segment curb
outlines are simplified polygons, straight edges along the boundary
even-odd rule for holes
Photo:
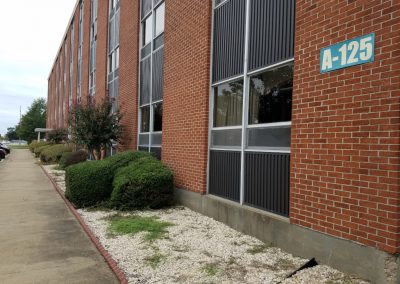
[[[127,284],[128,282],[124,272],[119,268],[117,263],[105,249],[88,226],[72,204],[65,196],[62,190],[58,186],[55,181],[47,172],[41,164],[40,166],[45,174],[49,179],[53,185],[55,190],[61,197],[71,212],[77,220],[91,241],[96,247],[105,260],[108,265],[116,276],[119,281],[123,284]]]

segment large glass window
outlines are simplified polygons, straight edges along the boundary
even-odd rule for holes
[[[138,141],[139,149],[144,150],[153,151],[160,159],[161,151],[161,146],[163,115],[163,104],[162,100],[163,94],[163,38],[165,15],[165,3],[161,1],[157,1],[141,0],[141,9],[142,13],[141,18],[141,43],[140,82],[139,106],[140,120]]]
[[[153,131],[158,132],[158,131],[162,131],[162,120],[163,108],[163,104],[161,103],[156,103],[158,104],[154,104],[153,108],[153,112],[154,118],[153,117],[154,124]]]
[[[143,24],[143,46],[144,46],[151,42],[152,38],[152,21],[153,23],[152,15],[150,15],[150,16],[146,18]]]
[[[69,73],[70,71],[69,88],[69,105],[71,108],[72,102],[73,93],[72,95],[73,82],[73,64],[74,46],[74,20],[72,19],[71,29],[70,34],[70,62],[69,69],[70,67]]]
[[[165,3],[162,3],[155,11],[155,35],[157,36],[163,32],[164,32],[164,26],[165,8]]]
[[[78,104],[81,100],[81,92],[82,72],[82,58],[83,38],[83,24],[84,14],[83,16],[84,10],[84,1],[80,1],[79,14],[79,28],[78,49],[78,67],[77,76],[78,74],[77,83],[77,98]]]
[[[97,34],[97,14],[98,0],[91,0],[91,19],[90,40],[90,52],[89,73],[89,95],[93,96],[95,92],[96,78],[96,56]]]
[[[119,0],[110,0],[109,3],[110,6],[109,19],[108,49],[108,94],[111,99],[112,105],[112,111],[115,111],[118,107],[119,80],[119,75],[118,71],[119,65],[119,33],[120,23],[119,19],[120,15],[120,9]]]
[[[148,106],[146,106],[141,108],[141,132],[150,132],[150,107]]]
[[[243,87],[243,80],[239,80],[241,81],[237,81],[220,85],[214,89],[215,94],[214,99],[214,127],[221,127],[241,125],[242,121]]]
[[[211,77],[212,90],[210,96],[212,108],[210,112],[209,149],[209,169],[208,192],[252,206],[282,215],[287,216],[289,211],[290,158],[293,78],[294,22],[295,0],[274,1],[258,0],[214,0],[214,18],[212,30],[213,34]]]
[[[291,64],[286,66],[281,67],[250,77],[249,115],[249,124],[255,124],[290,121],[291,120],[292,98],[293,76],[293,65]]]

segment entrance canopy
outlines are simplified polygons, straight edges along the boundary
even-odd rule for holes
[[[46,128],[35,128],[34,131],[38,133],[38,139],[36,140],[40,141],[40,133],[42,132],[46,133],[51,131],[54,129]]]

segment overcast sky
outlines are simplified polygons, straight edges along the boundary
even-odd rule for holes
[[[0,22],[0,125],[0,134],[5,135],[7,127],[14,127],[19,122],[19,109],[21,105],[23,115],[34,99],[42,97],[47,99],[47,78],[73,10],[76,0],[0,0],[1,13]]]

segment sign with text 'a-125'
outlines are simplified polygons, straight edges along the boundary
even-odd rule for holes
[[[320,50],[320,72],[323,73],[328,72],[339,69],[374,61],[374,33],[362,36],[349,40],[324,48]]]

